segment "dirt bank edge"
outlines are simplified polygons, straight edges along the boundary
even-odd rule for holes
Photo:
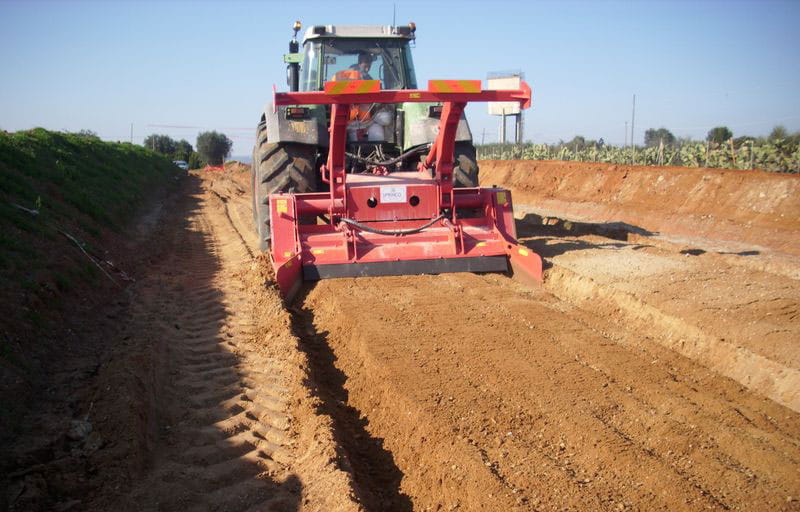
[[[624,222],[652,232],[682,236],[700,236],[718,240],[748,243],[800,256],[800,175],[770,173],[759,171],[739,171],[697,168],[631,166],[585,162],[484,160],[480,162],[482,186],[495,185],[511,189],[517,208],[526,205],[545,210],[551,210],[576,219],[600,222]]]

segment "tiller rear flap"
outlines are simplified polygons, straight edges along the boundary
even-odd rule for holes
[[[451,80],[431,80],[427,90],[379,90],[379,81],[351,81],[346,88],[325,86],[326,92],[275,93],[275,105],[331,104],[330,146],[327,163],[321,169],[323,181],[329,184],[330,192],[295,194],[270,194],[271,257],[282,295],[290,301],[303,281],[337,277],[430,274],[449,272],[512,272],[514,277],[532,283],[541,281],[542,261],[538,255],[517,243],[510,191],[498,188],[453,188],[454,149],[456,129],[466,103],[473,101],[518,101],[524,109],[530,107],[531,91],[524,81],[520,90],[481,90],[479,81]],[[351,105],[370,103],[401,103],[405,102],[442,102],[442,111],[437,138],[417,168],[394,173],[382,168],[378,174],[348,174],[345,167],[346,130]]]

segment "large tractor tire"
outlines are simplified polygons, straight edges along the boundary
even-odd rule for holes
[[[315,192],[317,183],[316,172],[316,148],[305,144],[289,143],[277,143],[271,144],[267,142],[265,130],[259,125],[259,136],[253,159],[253,201],[254,217],[261,250],[266,252],[270,246],[270,215],[268,199],[270,194],[287,192],[292,193],[300,193]]]
[[[479,168],[477,163],[476,150],[472,143],[468,142],[456,142],[454,147],[455,165],[453,172],[453,181],[454,187],[461,188],[479,187]]]

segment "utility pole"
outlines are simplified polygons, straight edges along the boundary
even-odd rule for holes
[[[503,112],[501,116],[501,124],[500,131],[501,139],[501,143],[504,144],[506,143],[506,118],[505,109],[503,109]]]
[[[130,143],[133,144],[133,123],[131,123],[130,128]]]
[[[623,149],[627,148],[628,140],[628,123],[629,122],[625,121],[625,140],[624,144]]]
[[[634,129],[635,117],[635,104],[636,96],[634,93],[633,98],[632,114],[631,127],[631,134],[632,156],[632,163],[636,164],[635,163],[635,153],[636,151],[634,139],[635,127]]]
[[[482,131],[481,141],[481,145],[484,145],[485,143],[485,135],[486,133],[485,126]]]

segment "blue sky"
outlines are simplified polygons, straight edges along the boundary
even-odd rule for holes
[[[561,2],[467,1],[449,2],[383,1],[269,2],[0,1],[0,129],[25,129],[37,126],[65,130],[91,129],[108,140],[129,140],[131,122],[136,143],[154,131],[193,142],[202,129],[222,130],[234,140],[234,155],[249,155],[259,110],[270,97],[273,82],[285,90],[285,66],[282,62],[295,18],[305,24],[390,24],[395,4],[398,24],[414,20],[418,27],[414,59],[421,85],[431,78],[486,78],[488,71],[523,70],[534,92],[533,108],[525,113],[526,138],[538,142],[553,142],[579,135],[621,145],[625,136],[625,121],[630,122],[632,94],[637,94],[635,139],[641,144],[646,128],[667,127],[677,135],[702,139],[712,126],[728,125],[736,135],[765,135],[778,123],[793,131],[800,130],[800,2],[741,1]],[[469,105],[467,113],[476,139],[498,140],[498,120],[488,115],[485,104]]]

